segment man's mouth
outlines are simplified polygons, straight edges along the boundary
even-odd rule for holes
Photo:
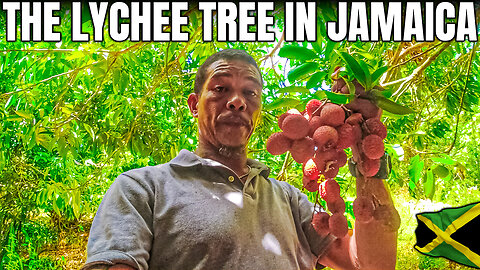
[[[249,126],[249,121],[246,120],[240,116],[230,115],[226,115],[228,116],[219,116],[218,119],[217,119],[220,124],[228,125],[241,126]]]

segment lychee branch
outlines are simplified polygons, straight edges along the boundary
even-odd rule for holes
[[[462,97],[461,95],[459,110],[457,114],[456,121],[455,129],[454,138],[450,147],[446,150],[445,151],[448,155],[453,148],[455,144],[457,139],[459,122],[461,111],[462,113],[464,99],[466,92],[471,71],[471,68],[473,61],[474,56],[477,49],[478,44],[476,41],[472,49],[466,76],[465,85],[462,92]]]

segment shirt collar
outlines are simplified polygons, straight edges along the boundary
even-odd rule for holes
[[[202,166],[211,167],[226,166],[218,162],[213,160],[200,157],[194,153],[183,148],[176,157],[169,162],[171,165],[183,167],[191,167],[200,165]],[[262,175],[266,179],[269,177],[270,169],[266,165],[258,161],[251,159],[247,159],[247,164],[252,168],[252,172]]]

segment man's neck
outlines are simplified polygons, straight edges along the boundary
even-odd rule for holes
[[[216,161],[230,168],[239,176],[243,175],[248,172],[247,161],[246,148],[243,146],[239,147],[235,147],[221,146],[220,147],[205,143],[200,142],[196,150],[196,154],[203,158],[208,158]]]

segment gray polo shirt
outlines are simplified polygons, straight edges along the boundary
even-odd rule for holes
[[[87,248],[88,256],[85,268],[97,264],[124,263],[140,269],[313,269],[318,257],[322,255],[334,238],[330,236],[322,237],[315,232],[311,224],[313,206],[299,190],[286,183],[268,177],[270,169],[260,162],[248,159],[248,164],[252,168],[244,185],[231,169],[215,161],[201,158],[195,154],[183,149],[179,155],[168,163],[155,166],[136,169],[121,174],[114,182],[105,195],[92,224]]]

